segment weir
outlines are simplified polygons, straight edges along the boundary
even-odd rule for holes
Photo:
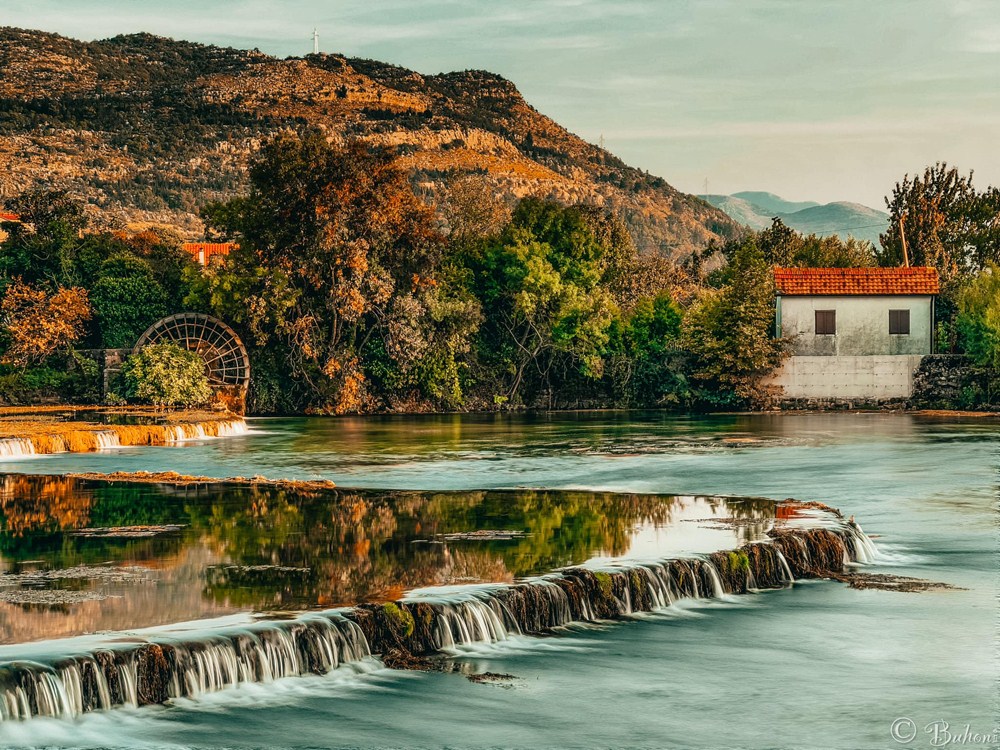
[[[72,718],[81,714],[123,706],[162,704],[176,698],[190,698],[247,683],[259,683],[306,674],[325,674],[345,663],[356,662],[372,654],[382,655],[387,665],[403,664],[469,644],[500,642],[513,635],[541,635],[571,624],[613,620],[669,607],[681,599],[709,599],[790,585],[797,579],[822,577],[842,573],[847,565],[872,561],[877,553],[875,545],[852,520],[846,522],[836,510],[811,503],[805,518],[768,532],[768,538],[730,550],[697,556],[568,568],[512,584],[463,587],[443,590],[425,589],[397,601],[303,614],[291,620],[266,621],[194,635],[168,631],[141,639],[118,640],[80,653],[69,653],[34,661],[12,661],[0,664],[0,719],[22,720],[40,716]]]
[[[30,435],[0,438],[0,458],[21,458],[44,454],[91,452],[126,446],[160,446],[213,437],[229,437],[248,433],[247,423],[241,418],[225,418],[197,422],[168,424],[141,424],[103,425],[97,429],[71,423],[64,426],[57,424],[47,426],[45,430]]]

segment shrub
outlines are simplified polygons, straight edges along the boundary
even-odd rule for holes
[[[207,403],[212,398],[212,390],[208,382],[203,361],[197,354],[170,343],[148,345],[138,353],[129,358],[123,367],[123,374],[127,396],[132,399],[160,406],[195,406]]]

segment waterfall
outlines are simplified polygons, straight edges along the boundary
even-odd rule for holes
[[[169,443],[182,442],[185,438],[183,427],[179,425],[168,425],[170,424],[164,426],[165,441]]]
[[[794,583],[795,579],[792,573],[787,561],[781,551],[776,549],[776,553],[779,564],[785,577],[785,581],[790,584]]]
[[[119,436],[114,430],[103,430],[92,433],[96,443],[96,450],[103,450],[121,447]]]
[[[0,720],[24,719],[37,716],[72,718],[88,711],[163,703],[178,697],[190,698],[252,682],[263,682],[310,673],[323,675],[345,663],[358,661],[371,654],[368,644],[358,625],[337,611],[306,615],[291,621],[260,624],[191,640],[164,638],[130,647],[100,649],[47,664],[32,662],[11,662],[0,666]]]
[[[242,419],[233,419],[219,422],[217,434],[220,437],[227,437],[238,436],[248,434],[249,430],[247,423]]]
[[[839,520],[821,527],[771,529],[768,540],[748,543],[737,549],[693,558],[674,558],[642,563],[619,563],[607,569],[572,567],[516,583],[451,589],[437,593],[432,588],[396,602],[358,605],[349,609],[305,614],[290,620],[257,623],[190,638],[167,632],[143,641],[122,642],[89,653],[56,658],[47,664],[23,661],[0,664],[0,720],[21,720],[36,716],[71,718],[90,711],[165,703],[176,698],[192,698],[249,683],[260,683],[307,674],[321,675],[372,654],[402,653],[419,658],[470,645],[497,643],[515,635],[543,634],[576,622],[597,622],[670,607],[682,598],[715,599],[756,589],[779,588],[800,579],[842,572],[845,565],[873,560],[879,551],[855,522]]]
[[[201,423],[168,424],[163,426],[166,443],[174,443],[192,440],[201,440],[212,437],[230,437],[248,434],[249,429],[244,419],[222,419]]]
[[[36,455],[36,451],[34,446],[30,439],[26,438],[4,438],[0,440],[0,458],[19,458]]]

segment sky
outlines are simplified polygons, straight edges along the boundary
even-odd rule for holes
[[[313,27],[319,30],[321,51],[378,59],[427,73],[477,68],[493,71],[512,80],[532,105],[588,141],[598,142],[631,164],[658,175],[685,192],[726,193],[764,189],[791,200],[853,201],[879,208],[897,180],[939,160],[975,173],[978,187],[1000,182],[1000,3],[995,0],[364,0],[295,0],[0,0],[0,24],[45,30],[87,40],[140,31],[194,41],[261,50],[280,57],[311,52]]]

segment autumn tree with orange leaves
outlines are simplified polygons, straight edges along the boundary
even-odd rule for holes
[[[84,332],[84,323],[93,316],[86,291],[76,287],[58,287],[53,294],[17,279],[7,287],[0,308],[10,343],[2,359],[4,363],[22,367],[41,362],[56,352],[66,348],[79,339]]]
[[[331,146],[320,132],[303,135],[281,134],[263,147],[250,168],[250,195],[207,207],[203,213],[210,230],[240,244],[226,271],[209,279],[206,297],[214,309],[255,330],[260,339],[277,334],[288,347],[288,365],[312,394],[312,407],[318,411],[342,413],[366,411],[369,397],[367,382],[372,371],[392,371],[397,379],[424,357],[433,334],[431,323],[437,284],[434,273],[443,245],[432,210],[414,195],[405,172],[397,166],[391,154],[354,143],[341,147]],[[243,305],[230,291],[240,289]]]

